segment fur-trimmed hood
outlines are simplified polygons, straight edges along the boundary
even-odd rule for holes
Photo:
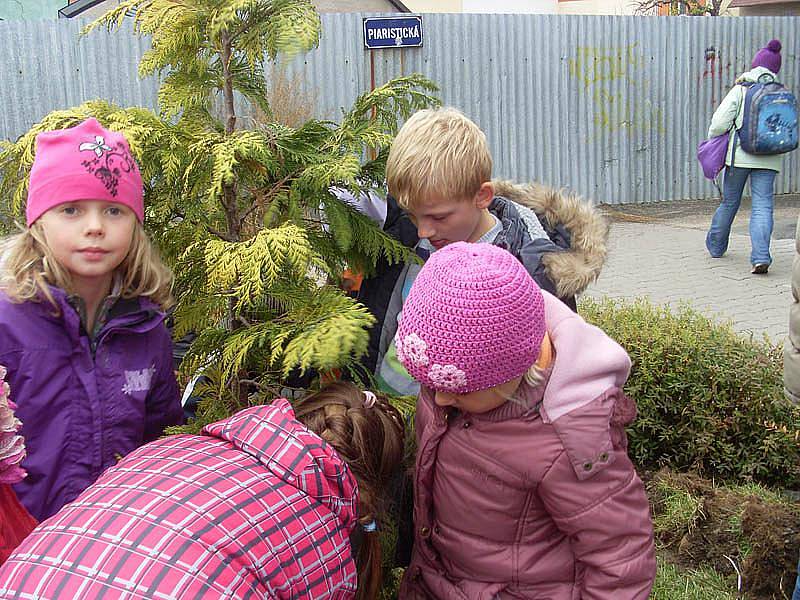
[[[542,258],[547,275],[555,285],[558,297],[568,297],[581,293],[599,276],[607,255],[608,222],[592,205],[577,194],[556,189],[537,183],[517,184],[507,181],[493,180],[495,195],[504,197],[533,211],[549,234],[563,228],[568,235],[570,248],[562,252],[547,252]]]

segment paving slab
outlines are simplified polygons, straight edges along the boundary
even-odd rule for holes
[[[795,243],[794,238],[795,226],[800,210],[800,195],[776,196],[774,213],[775,224],[771,246],[773,262],[767,275],[750,274],[750,242],[747,230],[750,212],[749,202],[745,199],[734,223],[727,253],[722,258],[714,259],[709,256],[704,245],[706,231],[717,204],[713,202],[676,202],[600,207],[611,221],[608,258],[599,279],[588,288],[584,295],[597,298],[607,297],[629,299],[647,296],[653,303],[675,307],[685,303],[714,319],[732,322],[734,329],[744,335],[762,339],[765,334],[773,343],[782,344],[788,333],[788,311],[792,301],[790,279]]]

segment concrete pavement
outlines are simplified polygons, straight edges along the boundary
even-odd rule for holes
[[[744,200],[734,223],[727,253],[723,258],[713,259],[707,253],[704,243],[706,231],[718,202],[711,201],[673,202],[642,205],[601,206],[611,222],[608,259],[600,277],[586,292],[587,296],[620,298],[649,297],[654,303],[675,306],[687,302],[706,315],[722,321],[730,320],[737,331],[761,339],[765,333],[773,343],[782,344],[788,332],[788,312],[791,301],[790,275],[794,251],[795,224],[800,213],[800,195],[786,195],[775,198],[775,224],[771,247],[773,262],[767,275],[750,275],[748,223],[750,210],[748,199]]]

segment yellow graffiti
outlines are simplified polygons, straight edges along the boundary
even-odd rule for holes
[[[628,77],[629,68],[640,69],[643,65],[643,59],[634,52],[639,43],[634,43],[618,49],[615,53],[592,47],[577,47],[576,52],[576,58],[569,60],[570,73],[581,80],[585,88],[602,81],[612,81]]]
[[[648,100],[648,81],[642,79],[641,74],[644,70],[645,60],[637,51],[638,42],[614,49],[607,49],[592,47],[578,47],[574,58],[568,60],[569,73],[581,83],[585,91],[590,92],[594,111],[593,120],[596,126],[609,132],[626,131],[650,132],[654,130],[664,134],[663,111]],[[622,94],[619,93],[622,86],[626,88]]]

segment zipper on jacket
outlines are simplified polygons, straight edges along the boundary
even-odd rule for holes
[[[112,333],[128,332],[137,333],[132,331],[132,328],[149,321],[154,317],[152,316],[159,314],[158,311],[149,310],[143,313],[141,317],[137,320],[120,326],[113,326],[109,328],[101,330],[97,337],[93,340],[90,340],[93,356],[94,356],[97,346],[107,338]],[[162,320],[155,324],[150,328],[145,331],[150,331],[164,321]]]

